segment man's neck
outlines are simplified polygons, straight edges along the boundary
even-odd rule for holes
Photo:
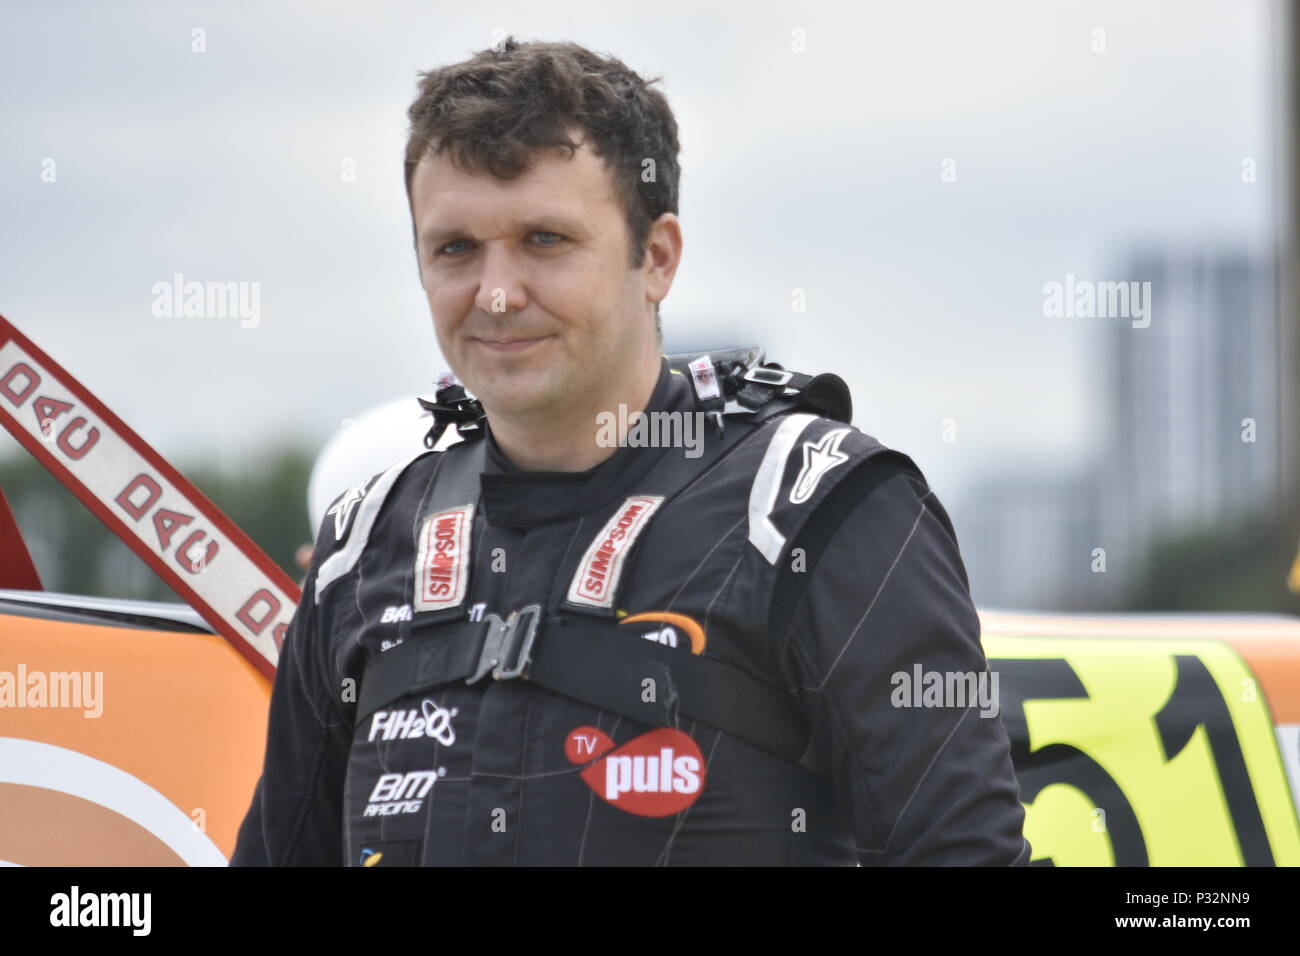
[[[626,406],[627,413],[644,411],[650,402],[661,371],[661,360],[656,352],[652,363],[644,363],[622,388],[615,389],[564,416],[533,415],[528,417],[504,416],[485,409],[492,435],[501,451],[512,464],[524,471],[582,472],[593,468],[613,455],[617,447],[598,444],[600,412],[618,413],[620,405]]]

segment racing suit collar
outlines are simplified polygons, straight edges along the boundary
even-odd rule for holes
[[[497,444],[485,420],[486,463],[480,479],[482,508],[487,522],[493,526],[525,528],[566,520],[602,510],[615,501],[632,493],[635,482],[669,448],[624,446],[600,464],[584,472],[522,471],[508,460]],[[645,411],[692,411],[695,405],[691,384],[684,376],[672,373],[666,357],[661,357],[660,374]]]

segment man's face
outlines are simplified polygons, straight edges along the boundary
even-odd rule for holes
[[[413,176],[411,194],[421,275],[440,348],[451,369],[482,402],[490,414],[581,415],[613,393],[609,383],[645,364],[647,351],[658,356],[652,306],[646,298],[645,270],[629,268],[629,240],[624,214],[603,161],[584,144],[570,157],[566,151],[540,151],[531,170],[511,182],[457,170],[445,154],[420,162]]]

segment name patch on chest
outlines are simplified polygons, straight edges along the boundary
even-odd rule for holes
[[[568,602],[592,607],[607,608],[612,607],[625,559],[636,539],[663,501],[663,496],[630,496],[595,537],[584,555],[571,583],[567,596]]]
[[[467,587],[474,505],[469,504],[427,516],[420,528],[415,566],[414,611],[439,610],[457,606],[464,600]]]

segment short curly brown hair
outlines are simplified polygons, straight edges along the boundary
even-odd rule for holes
[[[611,172],[615,193],[623,204],[628,230],[630,268],[642,266],[650,227],[665,211],[677,215],[680,173],[678,127],[665,95],[650,86],[663,78],[643,79],[619,60],[597,54],[573,42],[518,42],[508,36],[500,45],[480,51],[463,62],[420,73],[419,92],[408,111],[410,130],[405,153],[405,183],[410,209],[412,180],[417,164],[427,155],[439,155],[446,149],[455,167],[472,173],[487,172],[501,179],[513,179],[529,170],[535,151],[549,147],[566,148],[572,153],[581,145],[568,135],[576,127]]]

